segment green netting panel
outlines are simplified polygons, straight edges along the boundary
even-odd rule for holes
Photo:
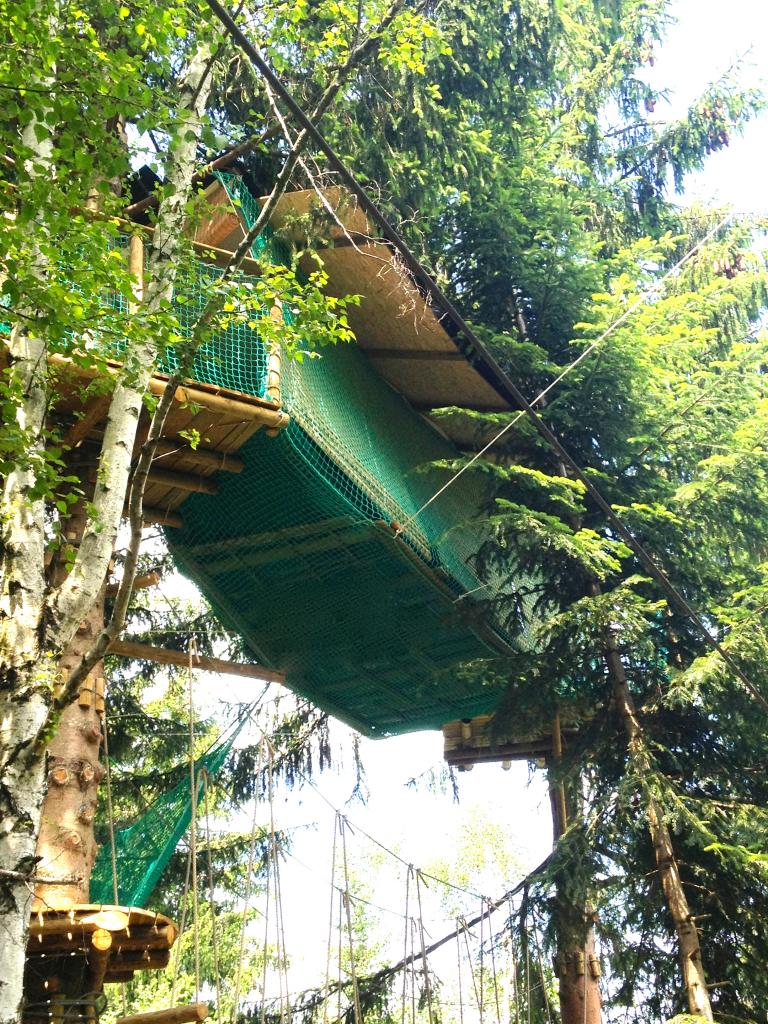
[[[467,689],[449,674],[458,663],[490,655],[491,648],[463,622],[438,576],[431,578],[377,521],[375,505],[366,517],[349,491],[329,483],[320,462],[312,462],[312,445],[297,425],[292,425],[274,440],[259,433],[239,452],[246,465],[242,473],[221,479],[218,508],[194,495],[184,506],[184,529],[168,531],[171,549],[182,570],[195,579],[226,624],[242,634],[260,662],[284,670],[289,686],[369,735],[384,736],[415,729],[439,727],[446,720],[486,712],[499,695],[476,687]]]
[[[258,397],[264,397],[267,373],[267,353],[256,328],[249,327],[247,323],[233,319],[225,329],[217,330],[195,355],[193,375],[195,380]],[[200,261],[190,270],[181,270],[174,292],[174,310],[182,337],[189,337],[205,308],[213,289],[223,273],[223,268]],[[178,356],[174,348],[169,348],[159,366],[160,372],[169,373],[178,368]],[[107,299],[117,309],[127,313],[127,304],[123,296],[113,293]],[[116,242],[120,248],[127,248],[128,238],[121,235]],[[149,261],[149,249],[145,253],[145,268]],[[119,356],[120,345],[115,354]]]
[[[133,825],[117,831],[115,835],[119,905],[145,907],[159,879],[190,823],[192,808],[190,780],[187,775],[177,786],[157,798],[149,808]],[[104,844],[98,853],[90,882],[90,900],[94,903],[112,904],[114,900],[112,865],[109,844]],[[198,804],[203,794],[203,771],[214,777],[221,768],[242,725],[239,725],[227,739],[218,743],[196,761],[197,799]]]
[[[484,536],[479,520],[485,494],[476,479],[467,474],[411,524],[410,519],[445,480],[448,472],[433,463],[457,458],[457,451],[378,376],[357,346],[323,349],[319,358],[283,366],[283,400],[292,422],[276,439],[257,434],[240,452],[245,468],[240,475],[223,475],[217,499],[195,494],[183,504],[184,529],[167,531],[171,548],[181,567],[197,582],[224,621],[242,634],[261,662],[285,671],[288,685],[368,734],[380,736],[442,725],[446,721],[489,711],[499,694],[457,674],[458,665],[490,656],[509,642],[527,646],[527,636],[508,638],[459,614],[471,610],[472,598],[456,602],[472,590],[485,597],[513,584],[496,579],[479,580],[471,564]],[[252,224],[258,207],[238,177],[220,176],[247,225]],[[284,259],[273,239],[266,238],[255,252],[262,258]],[[395,539],[390,523],[409,524],[401,539]]]

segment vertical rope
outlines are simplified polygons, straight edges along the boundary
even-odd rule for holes
[[[480,896],[480,910],[481,908],[480,921],[479,958],[479,1020],[480,1024],[484,1024],[484,920],[484,899]]]
[[[462,970],[460,932],[461,926],[461,919],[457,917],[456,922],[457,965],[457,976],[459,1004],[459,1024],[464,1024],[463,1000],[462,981]]]
[[[416,870],[416,888],[419,917],[419,932],[425,988],[427,999],[427,1004],[429,1024],[434,1024],[432,1001],[432,994],[426,955],[426,947],[424,935],[423,915],[421,895],[421,870]]]
[[[288,981],[287,958],[280,877],[279,854],[277,843],[274,814],[273,776],[274,769],[272,744],[268,744],[269,771],[268,780],[268,786],[270,818],[270,842],[272,854],[272,870],[274,889],[275,921],[278,961],[278,974],[280,994],[280,1016],[281,1024],[285,1024],[286,1019],[290,1014],[290,991]]]
[[[325,979],[325,997],[323,1007],[323,1024],[328,1024],[328,1003],[330,996],[330,980],[331,948],[336,892],[335,878],[336,874],[337,830],[337,817],[334,815],[333,826],[333,836],[329,917]]]
[[[341,1022],[342,1014],[342,993],[343,987],[342,964],[343,942],[343,890],[339,886],[338,893],[339,902],[338,909],[338,978],[337,1001],[337,1022]]]
[[[180,966],[182,940],[185,933],[187,914],[187,907],[191,868],[191,855],[188,849],[186,865],[185,879],[182,897],[182,910],[178,937],[175,945],[176,955],[174,959],[174,968],[172,976],[171,993],[171,1003],[175,1004],[175,997],[179,966]]]
[[[495,953],[495,945],[492,934],[490,947],[491,959],[491,967],[492,979],[496,1011],[497,1024],[501,1024],[501,1016],[499,992]],[[488,909],[489,919],[489,932],[490,930],[490,916],[494,908],[491,900],[487,897],[486,904]]]
[[[112,878],[113,899],[115,906],[119,905],[119,897],[117,873],[116,845],[112,793],[107,718],[106,699],[101,719],[104,751],[106,790]],[[121,997],[124,1017],[127,1014],[127,992],[125,983],[121,981]]]
[[[511,961],[511,971],[513,996],[515,1007],[515,1024],[520,1024],[519,996],[518,979],[517,958],[512,925],[514,913],[514,909],[511,896],[509,902],[508,935],[508,939]]]
[[[254,792],[254,802],[246,872],[246,883],[239,941],[239,949],[235,981],[234,996],[232,1012],[232,1024],[236,1024],[242,974],[242,969],[245,947],[245,937],[249,904],[252,889],[253,867],[256,839],[256,822],[259,803],[258,796],[258,788],[261,780],[262,764],[262,744],[258,746],[256,780],[256,784]]]
[[[199,910],[197,880],[197,801],[198,797],[195,767],[195,733],[193,675],[193,653],[197,653],[195,639],[191,637],[189,646],[188,669],[189,748],[189,764],[191,807],[190,836],[191,878],[193,922],[194,965],[195,987],[195,1001],[199,1001],[200,981],[199,920]]]
[[[406,883],[405,904],[404,927],[404,939],[403,962],[406,963],[408,955],[408,937],[410,917],[410,880],[413,869],[412,865],[408,864],[406,868]],[[405,1024],[407,995],[407,981],[408,971],[406,965],[403,970],[402,991],[401,1024]]]
[[[353,1003],[355,1024],[362,1024],[362,1015],[356,971],[355,966],[351,912],[349,894],[349,881],[346,842],[346,832],[345,819],[340,815],[338,816],[339,828],[342,841],[342,846],[344,877],[344,887],[343,900],[346,914],[350,960],[350,971],[353,988]]]
[[[219,966],[217,917],[216,912],[211,851],[208,773],[204,768],[202,775],[203,783],[206,844],[208,884],[211,919],[211,925],[212,947],[216,994],[216,1007],[217,1021],[221,1024],[221,992]]]
[[[471,951],[469,945],[469,934],[465,919],[462,918],[462,925],[466,951],[467,951],[467,958],[470,968],[473,989],[475,996],[476,1005],[479,1013],[481,1004],[481,996],[478,990],[477,978],[474,966],[472,960]]]

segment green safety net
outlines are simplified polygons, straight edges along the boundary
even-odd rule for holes
[[[292,421],[275,439],[258,433],[239,451],[245,467],[241,474],[221,474],[218,497],[191,495],[183,506],[184,528],[166,531],[173,555],[183,570],[195,580],[225,623],[240,633],[261,662],[285,672],[288,686],[370,735],[380,736],[442,725],[446,721],[489,711],[499,694],[481,684],[482,673],[456,675],[459,665],[491,656],[510,642],[526,644],[526,636],[510,638],[467,614],[475,608],[471,592],[487,597],[499,590],[499,579],[479,579],[471,564],[484,536],[477,522],[486,494],[470,473],[458,480],[440,499],[411,520],[448,475],[434,463],[455,459],[459,453],[376,373],[361,350],[352,344],[323,349],[319,358],[284,363],[283,403]],[[220,176],[247,226],[253,223],[258,207],[238,176]],[[276,246],[267,238],[256,255],[282,258]],[[391,523],[408,524],[398,539]]]
[[[191,821],[192,806],[190,777],[188,771],[177,785],[157,798],[135,823],[115,832],[115,844],[118,890],[118,905],[145,907],[159,879]],[[101,847],[97,856],[90,882],[90,902],[100,904],[114,904],[113,873],[110,844]],[[240,723],[227,738],[220,740],[195,762],[196,794],[198,804],[203,796],[203,772],[214,778],[221,768],[244,722]]]

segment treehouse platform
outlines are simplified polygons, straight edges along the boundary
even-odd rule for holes
[[[98,1019],[98,996],[105,984],[129,981],[137,971],[161,969],[168,965],[171,949],[178,935],[176,925],[164,915],[134,907],[87,904],[58,909],[42,905],[34,912],[30,927],[25,968],[25,1002],[22,1020],[30,1022]],[[80,1002],[66,996],[72,992],[84,993]]]
[[[361,214],[340,192],[330,189],[322,205],[334,207],[332,219],[310,192],[289,193],[280,201],[269,231],[258,239],[245,270],[252,275],[267,261],[284,263],[290,246],[313,218],[326,217],[320,253],[332,295],[360,295],[360,305],[349,310],[356,344],[330,346],[297,362],[266,350],[256,323],[234,319],[197,352],[192,379],[177,390],[167,430],[152,468],[145,504],[145,522],[162,524],[177,565],[196,583],[228,627],[241,634],[256,661],[285,677],[286,685],[367,734],[381,737],[490,712],[499,692],[458,666],[482,662],[527,642],[526,630],[512,637],[484,612],[484,600],[515,589],[515,581],[480,577],[472,561],[485,536],[482,522],[489,496],[478,479],[463,475],[436,503],[426,504],[457,466],[468,428],[461,414],[435,424],[428,415],[439,407],[501,413],[510,409],[493,384],[458,347],[385,243],[375,237]],[[193,275],[177,282],[176,309],[182,332],[190,333],[226,258],[256,219],[259,207],[239,176],[221,173],[206,192],[209,213],[197,229],[196,244],[204,256]],[[75,365],[60,363],[64,396],[58,412],[69,423],[66,440],[91,476],[109,402],[103,388],[90,397]],[[162,394],[171,364],[152,376],[151,393]],[[141,272],[144,260],[132,240],[128,256]],[[187,442],[192,430],[200,436],[196,449]],[[136,449],[147,435],[143,423]]]

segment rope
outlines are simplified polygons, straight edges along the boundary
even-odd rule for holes
[[[430,1024],[434,1024],[432,1001],[432,995],[424,934],[423,916],[421,894],[421,871],[417,870],[415,875],[417,900],[418,904],[419,918],[418,922],[425,989],[427,999],[428,1019]]]
[[[480,995],[479,1006],[479,1018],[480,1024],[484,1024],[484,929],[485,917],[481,914],[480,921],[479,958],[479,991]],[[482,913],[485,901],[481,898],[481,911]]]
[[[232,1012],[232,1024],[236,1024],[242,974],[242,969],[245,947],[245,936],[248,910],[252,888],[253,866],[256,838],[256,824],[258,805],[258,783],[254,793],[254,804],[246,873],[246,886],[239,941],[239,950],[235,982],[234,996]],[[258,747],[256,780],[260,779],[262,763],[262,743]]]
[[[334,909],[336,894],[335,876],[336,872],[337,838],[337,822],[334,818],[333,829],[332,860],[331,869],[331,890],[329,915],[327,949],[325,979],[325,987],[326,996],[323,1003],[323,1024],[328,1024],[328,1001],[330,994],[330,979],[331,947],[333,927]]]
[[[210,828],[208,772],[204,768],[203,773],[204,806],[206,841],[207,867],[211,921],[212,947],[215,980],[217,1021],[222,1021],[221,1008],[221,992],[219,966],[217,918],[214,891],[214,885],[211,852],[211,837]]]
[[[490,945],[492,980],[496,1010],[497,1024],[502,1024],[501,1019],[501,1012],[499,995],[498,980],[496,965],[495,950],[495,944],[492,940]],[[489,931],[490,929],[490,919],[489,921]]]
[[[186,921],[188,909],[188,898],[191,868],[191,853],[188,849],[187,855],[185,877],[182,898],[182,914],[180,923],[179,934],[175,947],[176,953],[174,960],[174,968],[172,977],[171,994],[171,1003],[175,1005],[175,994],[181,955],[181,951],[182,939],[185,933]]]
[[[456,940],[457,950],[457,977],[459,1004],[459,1024],[464,1024],[463,1000],[462,979],[462,970],[461,947],[460,937],[457,930]],[[457,919],[457,926],[459,923],[459,919]]]
[[[353,943],[353,936],[349,895],[349,883],[346,838],[346,825],[344,817],[338,814],[337,822],[342,844],[344,884],[343,902],[346,914],[350,961],[350,971],[353,988],[353,1001],[355,1024],[362,1024],[362,1014],[356,970]]]
[[[116,846],[110,763],[106,703],[105,699],[101,720],[104,751],[105,773],[106,791],[112,877],[113,898],[115,906],[119,906],[119,897],[117,875],[117,865]],[[121,981],[121,996],[123,1015],[127,1016],[127,992],[125,983]]]
[[[478,989],[478,985],[469,945],[468,930],[466,920],[462,918],[461,923],[470,971],[475,999],[479,1015],[481,1011],[482,998]]]
[[[409,864],[406,874],[405,908],[404,921],[404,933],[403,960],[407,959],[408,951],[408,942],[410,922],[409,920],[410,900],[410,881],[413,869]],[[401,1024],[405,1024],[407,988],[407,971],[403,971],[402,990]]]
[[[270,856],[274,888],[275,920],[278,960],[278,976],[280,988],[280,1016],[281,1024],[285,1024],[286,1015],[290,1010],[289,1004],[290,994],[287,970],[287,959],[280,876],[279,857],[274,818],[274,804],[273,781],[274,766],[273,761],[273,747],[270,743],[268,750],[268,791],[270,822]]]
[[[200,981],[199,918],[199,909],[197,879],[197,790],[195,774],[195,729],[193,679],[193,655],[197,649],[194,638],[190,641],[188,653],[188,699],[189,721],[189,763],[191,810],[190,831],[191,881],[192,897],[195,992],[195,1001],[199,1001]]]

